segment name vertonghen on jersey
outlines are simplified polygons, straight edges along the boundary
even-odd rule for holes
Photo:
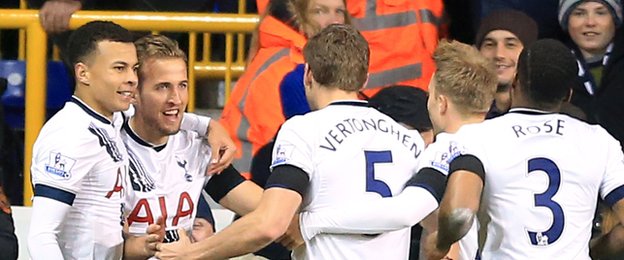
[[[395,129],[396,124],[391,123],[382,118],[359,119],[353,118],[345,119],[341,122],[336,124],[334,129],[328,131],[325,137],[325,142],[318,146],[331,151],[336,151],[338,147],[344,140],[357,133],[368,131],[377,131],[386,134],[394,135],[397,141],[414,153],[414,158],[416,158],[420,155],[421,151],[418,146],[413,140],[411,135],[408,133],[404,133],[400,132],[400,129]]]

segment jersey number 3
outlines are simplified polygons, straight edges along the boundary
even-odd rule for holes
[[[373,192],[377,193],[383,197],[392,197],[391,191],[388,185],[383,181],[375,179],[375,167],[374,167],[376,163],[392,163],[392,155],[391,151],[385,150],[387,151],[365,151],[366,169],[366,192]]]
[[[542,171],[546,173],[549,180],[548,187],[545,192],[538,194],[534,194],[534,203],[536,207],[546,207],[552,212],[553,216],[552,225],[545,231],[540,232],[532,231],[528,231],[531,244],[537,246],[545,246],[554,243],[561,235],[563,231],[565,219],[563,211],[560,205],[552,199],[558,191],[561,182],[560,175],[560,171],[556,164],[550,159],[540,157],[538,158],[534,158],[528,161],[528,173],[530,174],[536,171]]]

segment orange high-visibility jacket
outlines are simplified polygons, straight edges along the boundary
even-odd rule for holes
[[[382,87],[397,84],[413,86],[427,90],[430,78],[435,70],[435,66],[432,56],[440,37],[439,26],[443,13],[443,0],[347,0],[347,8],[352,17],[354,25],[358,28],[369,43],[371,52],[369,73],[369,80],[364,93],[370,96],[377,92]]]
[[[257,10],[259,15],[262,15],[264,12],[267,6],[268,6],[269,0],[256,0],[257,4]]]
[[[238,148],[235,165],[240,172],[249,172],[252,156],[263,146],[273,139],[281,125],[285,120],[282,110],[279,91],[279,86],[285,75],[294,69],[297,64],[303,63],[302,49],[307,41],[305,37],[287,25],[271,16],[267,16],[260,22],[258,35],[259,39],[259,49],[257,53],[248,65],[245,72],[237,82],[224,108],[220,121],[228,131]]]
[[[346,7],[353,18],[353,23],[368,41],[371,52],[369,74],[369,80],[364,92],[367,96],[371,96],[380,90],[380,87],[398,84],[413,86],[427,90],[430,79],[436,68],[432,58],[433,53],[441,36],[440,31],[444,9],[443,0],[346,0]],[[257,0],[258,10],[265,10],[269,0]]]

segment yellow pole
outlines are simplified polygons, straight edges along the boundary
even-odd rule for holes
[[[231,88],[232,74],[232,55],[233,41],[233,37],[232,33],[227,33],[226,36],[226,54],[225,52],[226,57],[225,61],[226,65],[225,76],[225,91],[224,98],[225,96],[225,101],[229,100],[230,92]]]
[[[46,77],[47,73],[46,62],[46,35],[38,20],[28,25],[26,33],[28,40],[26,43],[26,50],[28,54],[26,66],[26,79],[25,102],[25,136],[24,147],[25,151],[24,160],[24,206],[32,206],[31,199],[33,195],[30,172],[31,160],[33,153],[33,146],[39,132],[43,125],[45,118],[46,88]]]
[[[24,29],[19,29],[18,32],[18,59],[20,60],[24,60],[25,58],[25,49],[26,33]],[[19,8],[22,9],[27,9],[27,4],[25,0],[20,0],[19,4]]]
[[[211,34],[209,33],[203,33],[203,53],[201,61],[204,62],[208,62],[210,61],[211,47]]]
[[[236,44],[238,45],[237,50],[237,62],[240,64],[244,63],[245,59],[244,55],[245,51],[245,35],[242,33],[238,33],[237,38],[238,43]],[[238,13],[243,15],[246,11],[246,1],[244,0],[239,0],[239,8]]]
[[[189,96],[187,110],[194,113],[196,104],[196,91],[195,72],[194,67],[196,62],[197,42],[197,33],[193,32],[189,34],[189,42],[188,65],[188,71],[189,87],[188,91]]]

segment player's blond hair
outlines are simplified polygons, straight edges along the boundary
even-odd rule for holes
[[[135,41],[134,43],[136,47],[139,65],[138,75],[139,79],[139,84],[141,83],[145,73],[142,70],[143,65],[147,60],[152,59],[172,58],[177,59],[183,59],[187,64],[187,55],[179,47],[177,42],[163,35],[146,35]]]
[[[477,49],[472,46],[455,41],[441,41],[434,53],[433,57],[436,64],[436,70],[433,79],[435,82],[435,94],[438,95],[442,94],[446,96],[457,106],[462,114],[483,113],[488,111],[494,98],[498,80],[493,63],[481,55]]]

